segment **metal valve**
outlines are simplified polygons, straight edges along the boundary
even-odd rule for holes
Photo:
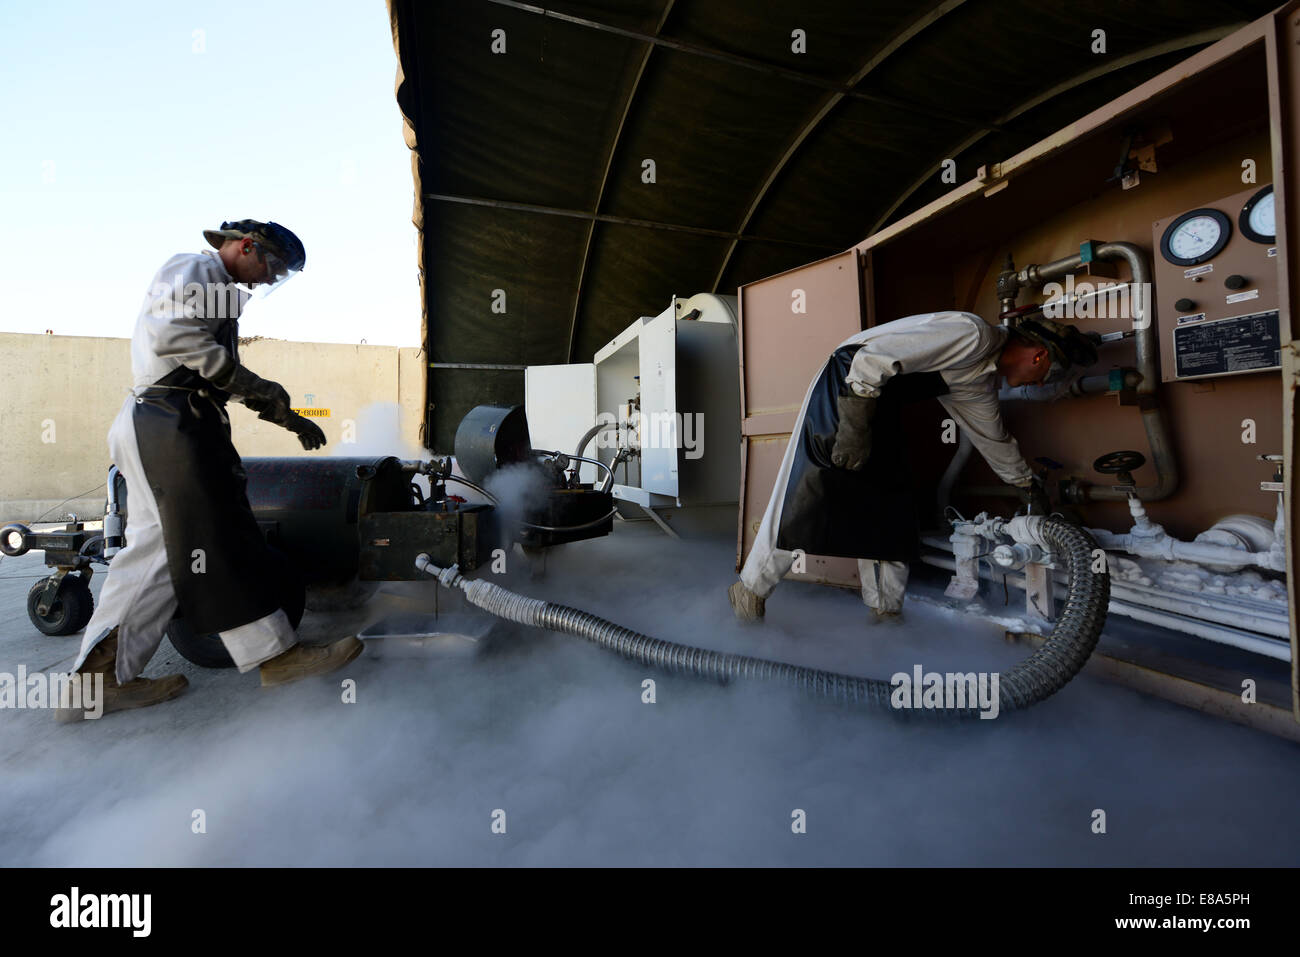
[[[1036,544],[1014,543],[998,545],[993,551],[991,556],[994,563],[1003,568],[1010,570],[1018,570],[1029,564],[1037,564],[1042,562],[1044,558],[1044,550]]]

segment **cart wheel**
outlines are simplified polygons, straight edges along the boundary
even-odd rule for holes
[[[186,620],[181,617],[176,617],[167,624],[166,634],[174,648],[187,660],[202,667],[213,668],[234,668],[234,663],[220,638],[219,634],[196,635]]]
[[[166,633],[172,644],[185,659],[201,667],[214,668],[231,668],[235,665],[218,633],[196,635],[193,629],[179,614],[167,626]],[[303,615],[305,604],[305,587],[301,575],[284,554],[273,548],[271,552],[278,566],[278,575],[281,586],[281,604],[292,626],[297,629]]]
[[[30,620],[44,635],[61,636],[75,633],[83,629],[90,619],[93,611],[93,597],[87,582],[81,575],[66,575],[60,585],[54,600],[46,615],[39,615],[36,607],[49,579],[43,579],[35,583],[29,591],[27,599],[27,609]]]

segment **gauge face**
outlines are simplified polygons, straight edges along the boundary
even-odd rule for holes
[[[1180,258],[1189,259],[1196,259],[1204,256],[1218,245],[1222,236],[1222,226],[1211,216],[1198,216],[1181,223],[1171,236],[1169,244],[1171,253]]]
[[[1196,265],[1215,256],[1226,246],[1232,232],[1229,218],[1217,209],[1203,208],[1185,213],[1176,218],[1166,229],[1161,242],[1161,251],[1165,258],[1172,263],[1183,266]]]
[[[1257,193],[1243,206],[1239,219],[1239,227],[1243,235],[1255,242],[1270,244],[1276,241],[1275,212],[1273,186],[1269,185],[1263,188]]]

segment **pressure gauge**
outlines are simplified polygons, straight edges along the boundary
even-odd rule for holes
[[[1210,208],[1199,208],[1185,213],[1175,218],[1166,229],[1161,240],[1161,253],[1168,261],[1178,266],[1193,266],[1211,259],[1225,247],[1231,235],[1231,224],[1229,218],[1219,210]]]
[[[1276,241],[1274,196],[1272,184],[1260,190],[1245,203],[1239,216],[1239,228],[1245,237],[1257,243],[1272,244]]]

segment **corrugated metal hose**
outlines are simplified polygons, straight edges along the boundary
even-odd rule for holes
[[[456,566],[440,569],[421,553],[415,567],[437,578],[444,587],[462,589],[471,603],[499,617],[522,624],[578,636],[639,663],[671,673],[687,673],[725,684],[736,679],[772,681],[789,685],[811,695],[853,705],[864,705],[902,715],[914,712],[891,708],[892,685],[884,680],[859,677],[747,656],[703,649],[651,637],[578,609],[516,594],[491,582],[464,578]],[[1078,673],[1094,650],[1103,626],[1109,598],[1109,574],[1092,572],[1094,542],[1085,530],[1061,521],[1040,519],[1028,524],[1031,536],[1066,561],[1070,578],[1065,606],[1049,637],[1031,656],[999,675],[1000,710],[1024,709],[1056,693]],[[976,707],[920,709],[915,714],[959,718],[977,718],[981,712]]]

